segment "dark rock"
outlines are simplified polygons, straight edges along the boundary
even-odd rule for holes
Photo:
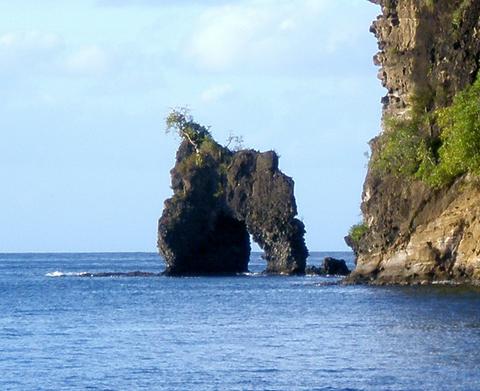
[[[340,275],[344,276],[350,274],[350,271],[347,266],[345,261],[340,259],[336,259],[331,257],[326,257],[324,260],[323,264],[323,268],[326,274],[331,275]]]
[[[305,272],[306,275],[324,275],[326,274],[324,268],[311,265],[310,265],[306,267]]]
[[[272,151],[262,153],[252,150],[231,151],[208,138],[195,150],[187,139],[182,142],[177,153],[175,168],[171,170],[173,196],[165,202],[165,208],[159,221],[158,240],[159,251],[166,261],[166,273],[170,275],[187,275],[234,274],[248,271],[250,252],[250,236],[262,247],[267,264],[266,272],[276,274],[303,274],[308,253],[304,239],[305,228],[302,222],[296,218],[297,210],[294,195],[294,181],[278,169],[278,155]]]
[[[355,240],[354,241],[350,235],[348,235],[344,237],[344,241],[346,244],[346,245],[350,247],[354,253],[356,258],[358,255],[358,244]],[[356,263],[356,259],[355,257],[355,261]]]

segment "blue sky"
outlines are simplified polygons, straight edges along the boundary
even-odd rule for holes
[[[197,121],[210,126],[217,141],[225,141],[230,131],[243,136],[245,145],[259,150],[275,149],[281,156],[281,169],[295,180],[299,215],[307,226],[307,244],[311,250],[344,250],[343,237],[350,226],[360,220],[359,202],[367,163],[368,140],[379,132],[382,89],[371,59],[377,49],[375,39],[367,30],[380,9],[365,0],[184,0],[70,0],[24,0],[0,3],[0,153],[1,207],[0,252],[71,251],[156,251],[156,225],[165,199],[171,195],[169,171],[173,164],[178,140],[164,133],[164,118],[171,107],[189,106]]]

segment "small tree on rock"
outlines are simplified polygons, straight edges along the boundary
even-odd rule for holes
[[[188,108],[181,108],[173,109],[166,118],[166,133],[174,132],[183,140],[185,140],[192,145],[197,155],[200,155],[200,147],[203,141],[207,139],[212,139],[209,129],[195,122]]]
[[[243,145],[244,139],[243,141],[243,136],[234,135],[231,131],[227,139],[227,143],[224,148],[229,148],[233,150],[234,151],[238,151],[242,149],[243,149]],[[233,144],[233,148],[229,146]]]

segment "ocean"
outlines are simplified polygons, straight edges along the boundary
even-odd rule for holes
[[[147,253],[110,253],[102,254],[0,254],[0,390],[326,390],[480,390],[480,289],[446,286],[398,287],[342,286],[335,277],[278,277],[259,274],[265,265],[258,254],[253,254],[249,274],[235,277],[200,277],[178,278],[151,276],[82,277],[82,273],[145,271],[159,274],[164,268],[159,255]],[[317,266],[326,255],[346,259],[352,267],[352,253],[312,253],[309,263]]]

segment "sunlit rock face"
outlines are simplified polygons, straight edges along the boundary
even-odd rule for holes
[[[371,165],[382,151],[382,143],[377,138],[371,141],[372,152],[369,170],[364,186],[362,211],[368,231],[359,242],[354,243],[347,238],[358,256],[356,269],[349,279],[353,282],[384,283],[428,283],[440,281],[478,283],[480,279],[480,189],[478,179],[468,174],[460,176],[454,181],[439,189],[433,189],[421,181],[410,178],[400,178],[393,175],[379,174]],[[408,119],[417,105],[427,114],[450,105],[457,94],[474,83],[478,75],[480,54],[480,0],[458,0],[440,1],[418,0],[370,0],[381,6],[381,14],[370,28],[378,40],[380,50],[373,60],[380,66],[379,76],[388,94],[382,99],[384,120],[391,118]],[[429,137],[437,137],[440,131],[438,127],[432,126],[428,129]],[[383,132],[390,132],[384,121]]]
[[[212,142],[199,153],[185,140],[177,152],[176,163],[171,172],[174,195],[166,201],[163,213],[159,221],[158,238],[158,248],[166,263],[166,275],[213,275],[242,273],[247,271],[250,254],[250,236],[262,247],[267,264],[266,272],[274,274],[303,274],[308,253],[304,239],[305,228],[302,222],[296,218],[297,210],[294,195],[294,181],[279,170],[277,153],[271,151],[262,153],[252,150],[242,150],[235,152]]]

